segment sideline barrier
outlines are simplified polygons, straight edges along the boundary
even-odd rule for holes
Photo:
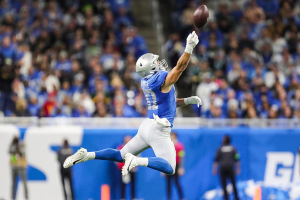
[[[240,184],[249,180],[260,182],[264,187],[281,188],[290,188],[292,184],[299,184],[299,158],[297,151],[300,144],[300,133],[298,129],[233,127],[235,128],[221,128],[173,129],[178,133],[179,139],[185,146],[186,151],[185,166],[185,175],[180,180],[186,200],[202,199],[205,192],[220,187],[219,178],[211,174],[212,163],[217,149],[220,144],[224,134],[231,134],[232,142],[240,154],[241,158],[241,173],[237,178]],[[81,147],[87,148],[90,152],[105,148],[115,148],[121,143],[125,135],[136,135],[137,128],[118,129],[106,128],[101,129],[85,128],[78,126],[49,126],[21,128],[11,125],[0,125],[0,159],[4,162],[0,162],[0,198],[9,199],[11,183],[8,149],[13,135],[19,134],[25,140],[28,165],[28,187],[31,200],[62,200],[63,196],[59,171],[59,165],[56,159],[56,152],[65,137],[68,141],[75,152]],[[73,171],[75,196],[77,200],[100,199],[99,187],[107,183],[110,187],[110,199],[120,199],[120,189],[121,173],[114,162],[94,160],[86,163],[82,163],[74,166]],[[137,188],[137,198],[142,198],[146,200],[154,200],[166,199],[166,183],[160,172],[143,167],[138,167],[136,184]],[[248,193],[245,185],[244,190],[240,191],[241,199],[247,200],[253,199],[254,193]],[[285,195],[293,195],[293,199],[300,198],[296,190],[288,189]],[[23,199],[23,186],[19,184],[17,192],[17,200]],[[142,153],[142,156],[154,156],[153,150],[149,149]],[[270,193],[275,190],[262,189],[262,199]],[[173,197],[178,198],[177,193],[173,190]],[[278,197],[274,199],[282,200]]]
[[[12,124],[20,127],[37,126],[51,126],[58,125],[56,126],[69,125],[79,125],[85,128],[137,128],[142,122],[145,118],[79,118],[75,118],[57,117],[51,118],[23,117],[0,117],[0,124]],[[174,121],[174,128],[194,128],[207,127],[211,128],[220,127],[239,127],[244,126],[253,128],[257,127],[266,128],[272,127],[273,128],[300,128],[300,120],[295,118],[296,119],[207,119],[196,117],[191,118],[181,117],[176,117]]]

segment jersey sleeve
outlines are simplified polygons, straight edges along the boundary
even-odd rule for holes
[[[164,71],[161,71],[157,72],[154,76],[156,77],[153,77],[153,79],[150,84],[149,86],[150,86],[152,90],[159,88],[157,89],[159,89],[164,82],[166,77],[168,74],[168,72]]]

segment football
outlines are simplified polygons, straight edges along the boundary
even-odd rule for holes
[[[206,5],[202,5],[198,7],[194,13],[193,17],[194,25],[199,29],[203,27],[207,22],[207,20],[209,16],[208,7],[207,9]]]

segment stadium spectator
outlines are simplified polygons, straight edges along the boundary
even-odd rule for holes
[[[194,1],[190,1],[189,4],[189,6],[185,9],[183,10],[182,17],[182,27],[183,25],[182,30],[183,30],[182,35],[184,38],[193,28],[193,16],[194,12],[196,9],[196,5]]]
[[[27,103],[25,99],[20,99],[17,101],[15,115],[19,117],[27,117],[31,116],[31,114],[28,109],[27,107]]]
[[[14,105],[10,105],[12,104],[11,98],[12,94],[12,84],[14,80],[15,76],[14,69],[9,60],[5,60],[4,63],[4,64],[0,69],[1,70],[0,77],[0,90],[1,94],[0,95],[0,108],[2,112],[6,115],[8,114],[6,112]]]
[[[83,105],[79,104],[77,107],[77,109],[75,109],[72,116],[75,117],[89,117],[91,116],[88,111],[87,111]]]
[[[24,4],[12,4],[7,1],[1,1],[0,12],[2,19],[0,26],[0,68],[1,72],[0,81],[0,111],[7,116],[14,114],[17,101],[24,98],[28,103],[29,112],[34,116],[57,116],[57,111],[61,112],[60,116],[71,116],[77,110],[80,97],[84,92],[89,99],[93,99],[93,105],[84,105],[86,111],[91,115],[101,115],[97,111],[98,97],[104,106],[98,106],[103,116],[115,116],[138,117],[145,115],[145,106],[139,102],[145,102],[144,97],[140,98],[138,90],[140,78],[135,72],[135,59],[148,51],[145,41],[138,33],[131,15],[128,1],[97,1],[93,4],[74,2],[64,2],[52,1],[46,2],[42,1],[33,1],[30,5]],[[300,62],[299,33],[299,4],[295,3],[273,0],[247,0],[230,5],[225,2],[219,3],[211,3],[209,21],[205,27],[196,31],[199,36],[200,44],[192,56],[188,73],[184,74],[177,88],[179,95],[183,92],[190,92],[201,96],[204,102],[200,109],[193,109],[197,114],[203,117],[214,116],[207,113],[213,113],[217,114],[219,110],[210,108],[211,104],[217,96],[223,100],[220,116],[229,117],[229,112],[232,117],[244,118],[248,109],[240,106],[245,93],[251,93],[256,104],[254,108],[257,116],[265,118],[274,104],[278,106],[275,115],[283,118],[283,111],[280,107],[279,95],[283,94],[274,90],[276,84],[281,84],[286,92],[286,99],[293,114],[298,110],[297,104],[291,100],[295,90],[299,88]],[[166,44],[170,66],[175,66],[184,44],[186,31],[193,29],[193,13],[199,2],[193,0],[188,2],[174,2],[175,10],[172,16],[172,24],[177,33],[172,33]],[[50,95],[55,95],[56,105],[50,115],[43,107]],[[235,92],[235,96],[228,101],[226,91],[232,88]],[[114,108],[116,96],[122,97],[122,104]],[[263,94],[267,94],[268,103],[259,101]],[[183,91],[182,87],[191,87],[191,91]],[[194,116],[189,112],[184,112],[184,116]],[[134,92],[133,96],[128,97],[127,92]],[[238,105],[234,104],[234,99],[238,101]],[[226,80],[227,89],[223,88]],[[36,100],[30,101],[35,96]]]
[[[219,11],[216,15],[217,22],[220,30],[224,33],[229,33],[233,27],[235,22],[233,17],[229,14],[229,9],[227,4],[225,3],[220,3],[219,6]]]
[[[298,18],[296,13],[299,13],[299,4],[287,1],[267,0],[255,1],[257,0],[251,0],[243,2],[235,3],[230,7],[225,3],[210,4],[210,10],[218,10],[211,19],[216,19],[211,21],[198,32],[201,46],[200,44],[194,55],[198,60],[192,58],[190,64],[189,80],[192,87],[198,90],[192,89],[192,93],[195,93],[203,99],[203,104],[200,112],[202,117],[219,117],[223,115],[233,118],[240,117],[283,118],[285,110],[288,118],[299,109],[294,102],[290,100],[299,86],[299,36],[297,33],[299,28]],[[212,85],[216,83],[219,87],[216,95],[211,91],[204,93],[202,92],[207,90],[207,79],[202,79],[204,73],[210,72],[210,77],[209,84]],[[235,95],[229,100],[226,99],[225,91],[222,91],[223,78],[227,81],[228,88],[235,90]],[[224,103],[220,110],[211,107],[214,103],[216,96],[223,98]],[[245,106],[244,99],[245,94],[249,95],[252,94],[253,101],[256,105]],[[288,104],[294,104],[288,108],[281,108],[281,102],[286,99]],[[177,43],[184,42],[184,35],[180,34],[180,38],[176,38]],[[179,25],[175,24],[174,30],[184,26],[184,22]],[[277,85],[281,85],[285,92],[276,90]],[[267,95],[267,101],[261,102],[261,96]],[[178,15],[184,17],[184,12],[176,11]],[[174,45],[170,39],[167,44],[172,47],[170,44]],[[183,27],[179,32],[184,32]],[[189,6],[184,10],[189,10]],[[209,63],[208,67],[205,62]],[[230,92],[231,97],[233,92]]]

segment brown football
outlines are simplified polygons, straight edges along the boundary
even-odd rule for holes
[[[202,5],[198,7],[194,13],[193,17],[194,25],[199,29],[203,27],[207,22],[208,16],[209,18],[209,13],[207,8],[206,5]]]

